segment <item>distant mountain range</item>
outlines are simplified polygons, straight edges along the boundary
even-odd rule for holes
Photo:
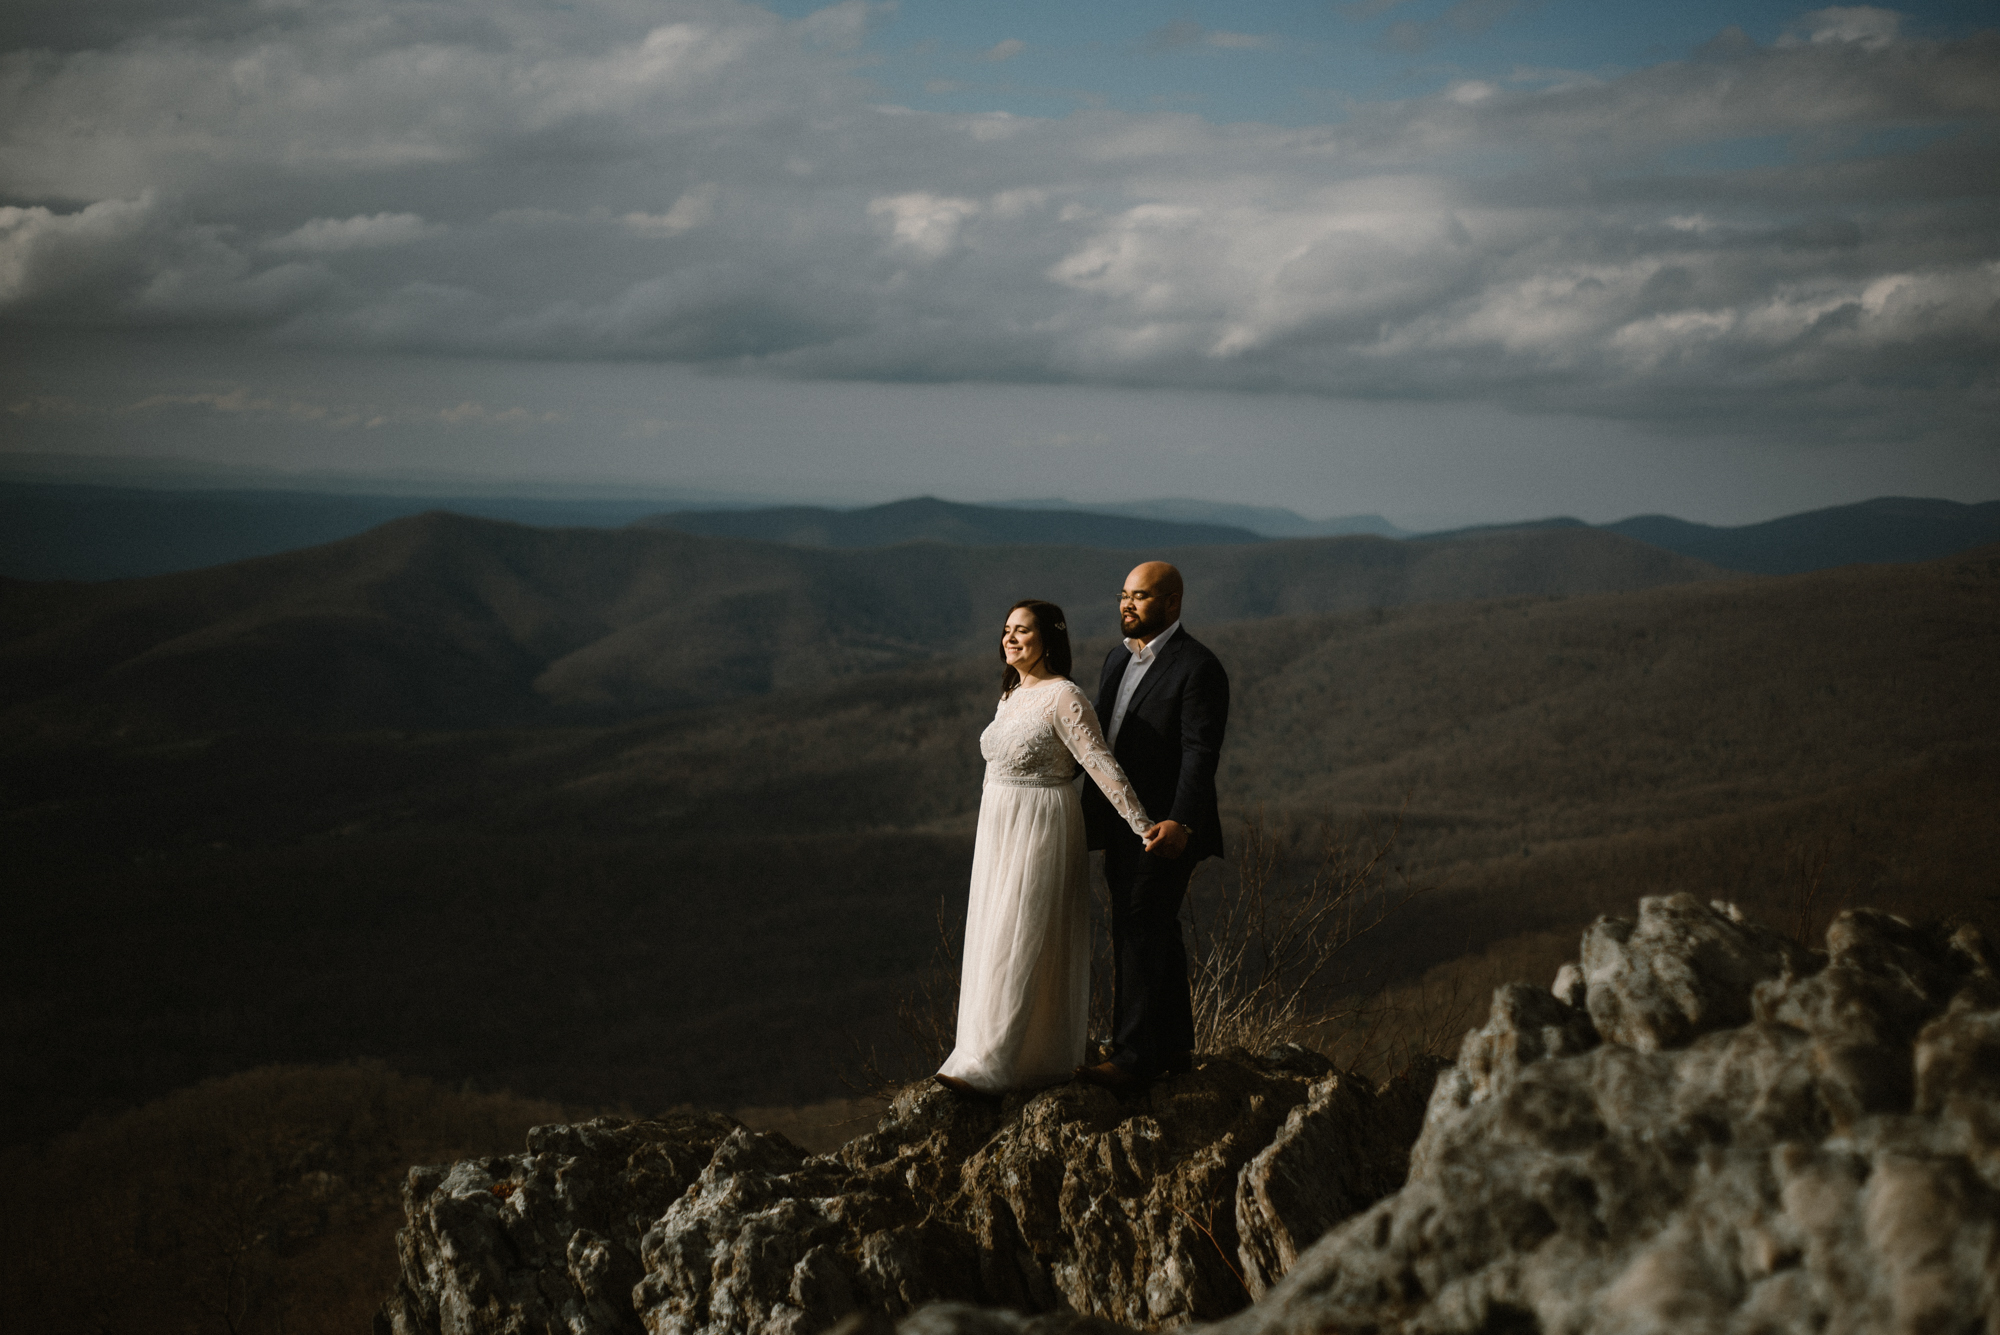
[[[1279,538],[1366,535],[1386,537],[1408,537],[1414,534],[1373,513],[1313,520],[1281,507],[1257,506],[1174,498],[1122,503],[1077,503],[1058,498],[997,502],[1003,508],[1077,511],[1174,522],[1217,524],[1245,529],[1264,537]]]
[[[938,542],[970,546],[1064,545],[1128,550],[1155,547],[1256,543],[1266,539],[1247,528],[1211,523],[1141,517],[1080,509],[1026,509],[968,505],[921,497],[851,511],[805,506],[733,511],[685,511],[657,515],[638,521],[641,527],[667,528],[706,536],[744,538],[813,547],[884,547],[913,542]]]
[[[967,546],[1057,545],[1135,551],[1359,534],[1438,541],[1480,533],[1592,527],[1571,517],[1414,535],[1373,514],[1312,521],[1287,509],[1179,499],[1084,505],[1056,499],[973,506],[924,497],[857,509],[806,506],[681,508],[662,514],[657,496],[615,498],[381,494],[233,489],[179,490],[32,481],[0,481],[0,575],[26,579],[113,579],[190,570],[337,541],[394,519],[434,510],[547,527],[617,528],[628,524],[810,547],[863,548],[925,542]],[[1760,574],[1795,573],[1847,564],[1928,560],[2000,539],[2000,501],[1975,504],[1908,498],[1884,498],[1737,527],[1708,526],[1661,515],[1640,516],[1597,527],[1727,569]]]
[[[2000,540],[2000,501],[1970,504],[1931,499],[1891,497],[1797,514],[1755,524],[1726,528],[1693,523],[1664,515],[1639,516],[1604,526],[1612,531],[1729,569],[1760,574],[1790,574],[1860,563],[1902,563],[1936,559]]]
[[[1734,571],[1769,575],[1794,574],[1855,564],[1885,564],[1933,560],[2000,540],[2000,501],[1969,504],[1935,499],[1889,497],[1787,516],[1750,525],[1720,528],[1662,515],[1638,516],[1597,527]],[[1420,540],[1456,540],[1470,535],[1593,527],[1573,518],[1561,517],[1523,523],[1484,525],[1419,535]]]
[[[398,520],[342,542],[198,571],[92,584],[0,580],[0,723],[91,729],[165,723],[194,728],[495,726],[555,718],[600,718],[703,705],[988,648],[1011,600],[1036,595],[1065,605],[1074,635],[1109,637],[1115,630],[1115,594],[1134,552],[1049,544],[975,547],[933,542],[886,548],[810,548],[641,527],[611,530],[537,528],[439,513]],[[1582,528],[1486,535],[1424,544],[1351,537],[1146,549],[1185,566],[1190,625],[1468,599],[1628,591],[1719,576],[1717,568],[1614,534]]]
[[[435,509],[546,527],[618,527],[660,510],[658,499],[540,499],[499,496],[422,496],[241,489],[164,489],[60,483],[0,482],[0,575],[23,579],[105,580],[179,572],[306,548],[351,537],[390,521]]]

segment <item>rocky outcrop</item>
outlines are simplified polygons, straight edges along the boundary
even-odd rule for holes
[[[1578,1006],[1526,986],[1500,989],[1486,1027],[1466,1037],[1458,1066],[1438,1081],[1406,1187],[1319,1241],[1264,1302],[1216,1329],[1234,1335],[1354,1329],[1407,1332],[1555,1331],[1613,1335],[1686,1330],[1760,1332],[2000,1332],[2000,992],[1991,955],[1974,929],[1917,928],[1884,913],[1849,912],[1834,922],[1824,953],[1808,954],[1745,922],[1731,909],[1681,896],[1643,901],[1637,922],[1599,921],[1557,987]]]
[[[945,1301],[922,1320],[984,1321],[980,1306],[1047,1315],[1044,1330],[1155,1326],[1224,1317],[1269,1288],[1324,1231],[1400,1184],[1437,1066],[1422,1067],[1379,1091],[1300,1047],[1267,1054],[1215,1056],[1127,1101],[1080,1082],[1000,1102],[963,1099],[926,1082],[902,1093],[874,1131],[823,1157],[714,1116],[537,1128],[524,1155],[413,1170],[406,1185],[401,1280],[377,1324],[388,1335],[736,1335],[740,1332],[820,1332],[848,1319],[887,1321]]]
[[[583,1335],[634,1329],[629,1292],[641,1277],[640,1237],[710,1164],[716,1150],[739,1129],[726,1116],[677,1114],[646,1121],[608,1119],[531,1129],[527,1154],[411,1169],[403,1187],[405,1226],[397,1236],[402,1279],[376,1321],[377,1335],[433,1335],[440,1332],[571,1333]]]
[[[716,1119],[541,1129],[527,1157],[412,1172],[402,1288],[384,1319],[397,1332],[597,1332],[886,1331],[895,1317],[904,1335],[1069,1335],[1222,1320],[1216,1335],[1294,1335],[1339,1329],[1388,1333],[1915,1332],[2000,1335],[2000,979],[1981,935],[1855,910],[1835,920],[1823,951],[1806,951],[1721,906],[1676,896],[1642,901],[1636,920],[1600,919],[1551,989],[1510,984],[1422,1103],[1423,1075],[1375,1092],[1300,1049],[1211,1061],[1130,1104],[1083,1085],[986,1106],[921,1087],[903,1095],[875,1133],[819,1159]]]

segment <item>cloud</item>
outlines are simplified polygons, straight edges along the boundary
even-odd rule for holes
[[[163,205],[152,192],[131,199],[100,200],[70,214],[43,207],[0,207],[0,318],[27,316],[65,323],[120,320],[138,324],[262,322],[303,307],[325,293],[331,275],[313,265],[291,262],[260,268],[231,240],[228,228],[191,222]]]
[[[2000,355],[2000,37],[1935,42],[1905,36],[1889,10],[1817,10],[1770,46],[1739,37],[1617,78],[1525,71],[1506,81],[1464,79],[1425,97],[1350,105],[1337,125],[1219,125],[1192,115],[1080,111],[1062,120],[883,107],[854,44],[883,11],[847,3],[795,21],[727,0],[413,6],[350,2],[151,26],[132,8],[116,43],[0,54],[0,171],[23,203],[0,209],[0,319],[20,325],[211,326],[288,344],[523,357],[661,359],[743,374],[898,381],[1084,382],[1497,403],[1744,436],[1989,434]],[[1177,23],[1147,38],[1151,50],[1227,48],[1265,40]],[[1436,22],[1492,24],[1514,10],[1498,2],[1455,5]]]
[[[1141,50],[1156,53],[1205,46],[1223,49],[1266,49],[1276,44],[1269,36],[1206,29],[1191,20],[1177,20],[1152,31],[1141,41]]]
[[[240,384],[227,390],[152,394],[111,410],[126,416],[197,413],[240,419],[272,418],[339,429],[359,427],[374,429],[392,424],[437,423],[449,427],[526,428],[560,421],[561,414],[550,411],[536,411],[517,405],[496,408],[477,400],[464,400],[443,408],[404,405],[391,407],[363,404],[330,405],[277,394],[257,392]],[[65,400],[30,400],[8,406],[17,416],[74,416],[83,410]]]
[[[1867,6],[1829,8],[1809,12],[1788,28],[1779,41],[1780,45],[1851,43],[1870,49],[1879,49],[1892,43],[1898,36],[1902,16],[1895,11]]]
[[[1018,39],[1009,38],[997,43],[982,54],[981,59],[990,62],[1004,62],[1017,56],[1027,49],[1026,43]]]
[[[381,212],[342,219],[314,218],[288,233],[264,243],[269,250],[311,254],[328,254],[354,250],[404,245],[443,233],[445,228],[427,223],[417,214]]]
[[[938,259],[954,248],[963,222],[979,214],[982,207],[979,201],[961,198],[945,198],[922,192],[871,200],[868,206],[868,213],[886,226],[890,240],[895,248],[926,260]]]
[[[13,417],[24,419],[67,420],[97,415],[102,409],[65,395],[37,395],[8,402],[5,410]]]
[[[675,237],[704,225],[714,214],[718,188],[715,182],[704,182],[685,191],[664,214],[633,212],[625,214],[621,220],[625,227],[636,235],[657,238]]]
[[[866,0],[839,0],[839,2],[810,13],[798,22],[797,30],[809,45],[850,52],[860,45],[871,23],[881,17],[893,12],[897,5],[892,0],[888,3],[870,3]]]
[[[558,420],[559,415],[553,412],[537,413],[518,405],[494,410],[480,401],[467,400],[436,413],[438,420],[449,426],[479,425],[484,426],[524,427]]]
[[[342,430],[359,426],[378,426],[388,420],[364,408],[336,408],[325,404],[254,393],[244,386],[225,391],[149,395],[118,410],[122,415],[156,415],[162,413],[202,413],[234,418],[272,418]]]

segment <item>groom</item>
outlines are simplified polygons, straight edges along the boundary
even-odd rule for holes
[[[1078,1069],[1078,1076],[1121,1093],[1163,1074],[1189,1069],[1194,1037],[1186,954],[1178,913],[1196,862],[1224,852],[1214,781],[1230,703],[1228,679],[1215,655],[1180,627],[1183,581],[1175,566],[1148,561],[1128,574],[1118,603],[1124,642],[1110,652],[1102,668],[1096,710],[1114,754],[1156,824],[1143,843],[1119,819],[1096,785],[1084,785],[1083,798],[1091,848],[1102,848],[1111,904],[1114,965],[1114,1049],[1110,1060]]]

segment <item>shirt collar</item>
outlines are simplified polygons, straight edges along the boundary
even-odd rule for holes
[[[1125,638],[1124,643],[1137,663],[1150,663],[1168,639],[1178,631],[1180,622],[1177,620],[1147,643],[1142,643],[1135,638]]]

